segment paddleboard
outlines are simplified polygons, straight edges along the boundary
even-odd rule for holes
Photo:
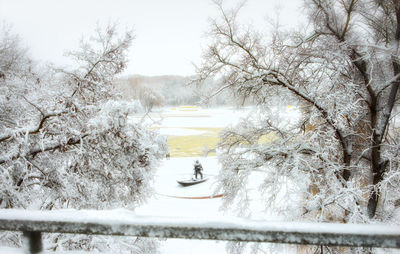
[[[205,181],[209,179],[205,177],[202,179],[195,179],[181,180],[177,180],[177,182],[183,186],[189,186],[205,182]]]

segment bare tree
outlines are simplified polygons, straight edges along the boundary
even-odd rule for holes
[[[324,221],[363,222],[373,220],[392,221],[399,206],[400,193],[395,186],[399,183],[398,152],[398,132],[393,123],[393,112],[397,97],[399,78],[400,0],[377,1],[349,0],[306,0],[305,5],[310,25],[308,30],[287,32],[275,27],[268,36],[237,23],[240,7],[230,11],[225,10],[221,1],[216,3],[221,15],[213,22],[210,33],[212,41],[204,55],[204,63],[197,69],[201,80],[217,75],[222,77],[222,83],[217,92],[228,88],[234,90],[238,97],[252,96],[257,100],[259,107],[257,114],[235,127],[224,132],[219,146],[223,168],[220,174],[221,186],[226,192],[225,202],[229,205],[242,198],[246,199],[246,183],[251,174],[263,172],[265,179],[261,187],[264,198],[271,207],[288,213],[287,218],[305,218]],[[274,107],[296,103],[299,118],[285,123]],[[294,202],[284,204],[291,209],[282,209],[282,192]],[[259,141],[267,135],[275,137],[265,143]],[[246,206],[246,202],[240,200],[239,204]]]

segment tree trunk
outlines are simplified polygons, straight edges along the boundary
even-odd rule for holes
[[[376,118],[375,112],[371,112],[372,116],[372,126],[376,126],[375,127],[373,134],[372,151],[371,156],[372,162],[373,186],[374,188],[371,193],[370,197],[368,201],[368,214],[371,219],[375,216],[379,198],[380,192],[378,187],[376,186],[383,180],[383,176],[385,172],[385,164],[382,159],[381,147],[383,139],[384,134],[387,128],[396,97],[399,86],[399,78],[395,78],[397,79],[392,83],[387,103],[384,108],[381,121],[375,120]],[[397,76],[400,72],[400,64],[398,64],[396,59],[392,60],[394,76]]]

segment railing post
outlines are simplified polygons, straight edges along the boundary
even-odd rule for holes
[[[41,232],[33,231],[24,231],[23,234],[23,239],[24,249],[27,254],[36,254],[40,253],[43,249],[42,241]]]

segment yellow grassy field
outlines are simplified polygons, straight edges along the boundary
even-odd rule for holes
[[[201,131],[205,132],[204,134],[200,135],[173,136],[172,135],[168,136],[168,145],[171,157],[193,157],[202,156],[205,148],[210,149],[215,149],[217,143],[219,139],[218,135],[221,129],[222,128],[183,128],[186,129]],[[215,156],[215,153],[209,153],[208,156]]]
[[[219,140],[219,134],[222,129],[220,128],[182,128],[187,129],[201,131],[205,133],[198,135],[190,135],[180,136],[168,135],[168,145],[171,157],[196,157],[204,155],[205,150],[215,150],[217,144]],[[277,139],[276,135],[269,133],[271,134],[264,135],[260,138],[259,143],[264,144],[269,143]],[[206,156],[216,156],[215,152],[211,152]]]

